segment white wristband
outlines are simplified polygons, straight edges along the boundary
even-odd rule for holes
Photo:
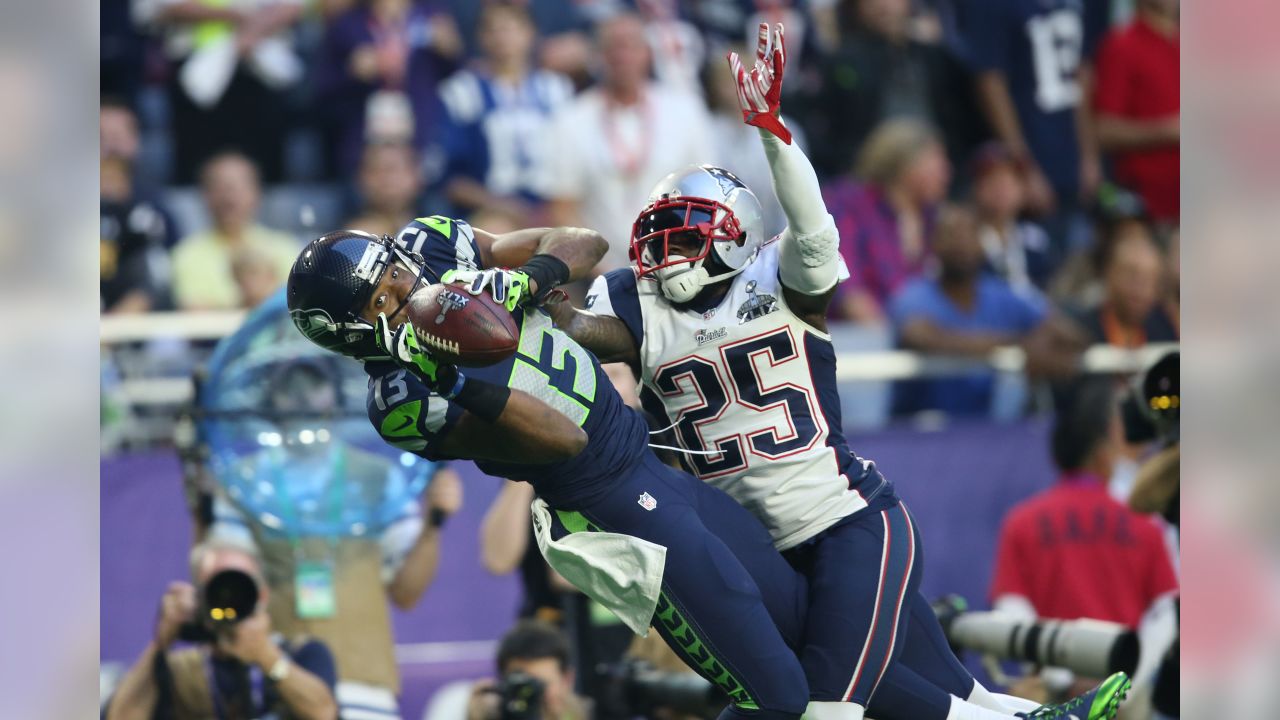
[[[288,677],[292,663],[287,655],[282,654],[280,658],[275,662],[267,673],[269,678],[274,682],[279,683]]]

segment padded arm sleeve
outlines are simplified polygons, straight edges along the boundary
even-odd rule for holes
[[[795,144],[785,144],[770,133],[760,132],[776,195],[789,222],[780,239],[779,275],[785,286],[807,295],[817,295],[830,290],[840,279],[842,266],[839,256],[839,234],[825,206],[816,174],[809,160]]]

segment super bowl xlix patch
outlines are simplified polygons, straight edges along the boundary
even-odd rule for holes
[[[746,291],[749,297],[738,309],[736,313],[740,324],[762,317],[777,310],[777,299],[772,294],[756,294],[755,289],[758,281],[752,280],[746,285]]]

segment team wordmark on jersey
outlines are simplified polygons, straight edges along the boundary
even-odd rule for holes
[[[756,294],[757,281],[753,280],[746,285],[745,290],[749,297],[738,309],[736,313],[740,324],[765,316],[777,310],[777,301],[774,295],[768,294]]]
[[[702,329],[697,331],[694,337],[696,342],[699,346],[725,338],[728,334],[728,330],[724,327],[711,329]]]

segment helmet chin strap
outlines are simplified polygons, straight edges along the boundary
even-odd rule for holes
[[[711,277],[704,266],[704,258],[696,261],[662,269],[656,272],[663,294],[673,303],[682,304],[693,300],[703,288],[739,274],[746,267],[735,269]],[[670,255],[669,260],[683,259],[677,255]]]
[[[657,272],[661,290],[668,299],[677,304],[688,302],[694,298],[701,290],[709,277],[700,260],[692,263],[686,263],[673,267],[665,268]],[[671,256],[672,260],[679,256]]]

